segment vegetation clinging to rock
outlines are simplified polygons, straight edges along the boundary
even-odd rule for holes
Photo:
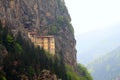
[[[5,46],[6,50],[8,51],[8,55],[4,58],[2,62],[3,64],[0,65],[1,68],[3,66],[2,70],[0,70],[0,74],[2,77],[3,79],[4,77],[8,80],[18,80],[18,79],[23,77],[23,76],[29,79],[30,80],[34,80],[34,77],[37,76],[37,78],[38,78],[42,70],[45,69],[49,70],[53,73],[57,75],[58,78],[63,78],[61,79],[67,80],[67,78],[64,64],[62,60],[58,59],[57,58],[56,56],[54,57],[49,54],[48,54],[41,48],[37,47],[37,48],[31,43],[30,43],[23,38],[22,38],[21,34],[17,34],[19,35],[15,38],[10,32],[7,28],[5,28],[1,31],[3,31],[0,35],[4,36],[3,38],[2,36],[0,40],[1,42],[0,46],[1,45]],[[4,33],[6,34],[3,34]]]

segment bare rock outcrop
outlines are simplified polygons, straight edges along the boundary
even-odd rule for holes
[[[76,66],[76,51],[75,47],[76,43],[74,36],[74,32],[73,27],[72,27],[70,22],[71,20],[64,2],[64,0],[0,0],[0,20],[2,20],[2,22],[3,26],[8,25],[8,27],[9,27],[16,30],[17,33],[19,31],[24,32],[26,28],[29,29],[36,29],[39,35],[53,35],[55,36],[56,46],[56,54],[60,55],[63,59],[64,61],[72,66]]]

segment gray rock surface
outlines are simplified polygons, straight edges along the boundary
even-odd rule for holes
[[[61,56],[64,60],[64,61],[72,66],[76,66],[76,51],[75,47],[76,43],[74,36],[73,27],[72,27],[70,22],[71,20],[64,2],[64,0],[0,0],[0,18],[2,21],[3,26],[5,26],[7,23],[8,27],[9,27],[16,30],[16,32],[19,31],[24,32],[25,30],[25,28],[30,29],[36,29],[39,35],[50,35],[50,33],[52,30],[52,26],[56,26],[57,31],[53,34],[51,34],[55,36],[56,46],[56,54],[61,55]]]

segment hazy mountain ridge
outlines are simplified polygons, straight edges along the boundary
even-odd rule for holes
[[[111,52],[107,53],[106,55],[101,57],[97,59],[93,62],[91,63],[87,66],[90,71],[92,75],[94,80],[115,80],[113,79],[117,80],[116,79],[120,74],[120,62],[119,64],[120,58],[120,47],[117,48]]]
[[[114,26],[116,27],[109,27],[104,29],[98,30],[92,32],[88,32],[88,33],[82,35],[76,36],[77,44],[77,49],[79,53],[78,54],[78,62],[80,62],[84,64],[86,64],[92,61],[96,58],[98,58],[98,57],[107,53],[113,50],[119,46],[120,44],[120,38],[118,37],[120,33],[120,31],[119,26]],[[85,55],[89,55],[89,57],[87,56]]]

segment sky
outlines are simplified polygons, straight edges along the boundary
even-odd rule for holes
[[[85,33],[88,32],[95,30],[96,30],[107,27],[116,25],[120,25],[120,0],[65,0],[66,5],[70,14],[72,20],[71,22],[73,26],[75,31],[75,35],[80,35]]]

